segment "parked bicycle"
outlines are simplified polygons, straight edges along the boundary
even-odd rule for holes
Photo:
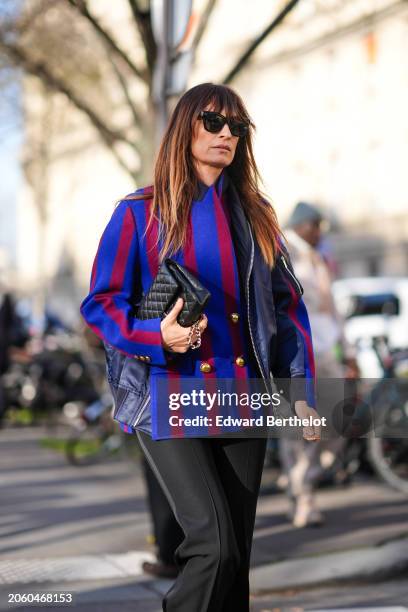
[[[112,419],[113,401],[111,394],[106,392],[99,399],[87,406],[81,406],[74,403],[65,407],[65,415],[71,418],[71,431],[67,439],[65,450],[67,461],[71,464],[79,467],[94,464],[112,459],[137,460],[140,456],[139,448],[135,437],[123,432]]]
[[[347,401],[343,401],[334,409],[332,417],[337,432],[346,438],[345,444],[342,450],[329,467],[324,469],[319,479],[318,487],[346,485],[351,483],[359,474],[376,475],[387,484],[400,492],[408,494],[408,350],[391,350],[386,337],[380,336],[369,341],[383,373],[379,380],[354,380],[346,381]],[[269,438],[265,462],[268,473],[268,492],[278,492],[286,487],[285,475],[280,474],[278,438]]]
[[[371,345],[383,372],[383,377],[378,380],[365,392],[358,391],[356,397],[351,400],[349,407],[345,405],[341,413],[345,421],[342,434],[348,439],[343,454],[343,469],[346,475],[352,476],[363,466],[370,467],[379,477],[396,490],[408,494],[408,350],[390,349],[386,336],[371,339]],[[360,384],[368,385],[368,381],[360,381]]]

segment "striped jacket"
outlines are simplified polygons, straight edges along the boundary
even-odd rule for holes
[[[159,373],[164,370],[175,375],[200,375],[197,352],[190,351],[173,358],[163,348],[161,340],[160,319],[140,320],[134,317],[134,305],[149,288],[158,270],[157,222],[144,234],[152,200],[122,200],[116,208],[101,238],[92,269],[90,291],[81,306],[81,312],[86,322],[105,343],[108,377],[116,402],[114,418],[131,430],[135,427],[152,433],[149,397],[150,373]],[[234,342],[242,356],[242,340],[250,342],[255,365],[246,372],[247,376],[260,376],[270,388],[270,375],[293,380],[292,399],[307,399],[312,406],[314,369],[312,343],[307,314],[302,298],[302,289],[294,274],[284,244],[273,272],[266,266],[234,188],[225,181],[228,201],[229,224],[236,257],[231,259],[231,273],[240,289],[232,298],[231,309],[240,311],[240,333]],[[206,241],[202,240],[203,230],[200,215],[194,215],[194,202],[190,221],[191,233],[190,247],[176,259],[196,273],[191,260],[191,253],[202,260],[203,250],[221,250],[220,242],[226,242],[216,217]],[[235,377],[240,375],[240,369],[221,360],[221,347],[217,348],[212,365],[219,375]],[[210,361],[212,356],[207,351],[203,358]],[[250,353],[244,354],[249,366]],[[202,338],[209,336],[207,329]]]

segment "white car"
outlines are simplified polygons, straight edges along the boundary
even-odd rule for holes
[[[408,279],[400,277],[362,277],[338,280],[333,283],[333,289],[335,301],[340,314],[345,318],[345,334],[348,341],[355,346],[359,342],[359,349],[358,360],[363,377],[379,377],[382,373],[378,361],[370,346],[370,339],[379,336],[387,336],[391,348],[408,348]]]

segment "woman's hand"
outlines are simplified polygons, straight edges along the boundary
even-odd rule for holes
[[[163,319],[161,323],[162,344],[164,349],[171,352],[184,353],[189,349],[188,338],[191,327],[184,327],[179,325],[177,318],[183,307],[184,301],[180,296],[171,310]],[[198,326],[202,334],[207,326],[208,320],[204,312]]]
[[[295,411],[298,417],[302,419],[311,417],[314,419],[320,419],[319,415],[315,409],[307,405],[307,401],[299,400],[295,402]],[[321,425],[313,425],[303,426],[303,438],[307,440],[321,440]]]

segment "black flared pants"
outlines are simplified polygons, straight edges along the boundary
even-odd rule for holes
[[[249,612],[249,565],[257,501],[265,453],[266,438],[189,438],[154,441],[149,435],[139,431],[137,435],[145,456],[156,475],[184,533],[184,539],[175,551],[175,561],[180,569],[177,579],[163,599],[163,611],[170,612]]]

